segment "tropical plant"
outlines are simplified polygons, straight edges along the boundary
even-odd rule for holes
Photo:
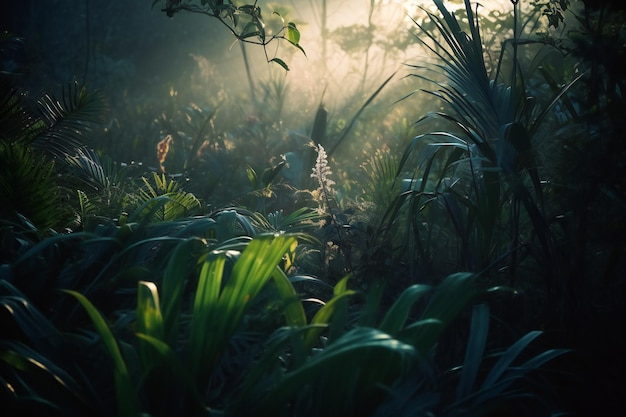
[[[115,308],[104,302],[103,293],[65,281],[67,289],[64,304],[74,299],[82,306],[94,328],[72,307],[71,321],[66,314],[47,317],[3,277],[3,320],[8,324],[0,348],[3,364],[2,377],[13,390],[3,393],[16,413],[33,402],[46,412],[58,412],[64,415],[135,415],[144,411],[156,416],[181,415],[247,415],[251,413],[285,415],[318,415],[322,414],[373,415],[381,407],[401,405],[396,389],[432,371],[442,338],[460,312],[480,294],[474,273],[452,274],[438,286],[414,285],[403,291],[386,312],[379,309],[383,287],[374,288],[355,311],[351,304],[360,294],[348,287],[349,276],[337,282],[328,301],[302,299],[294,287],[300,281],[309,281],[313,278],[287,275],[294,261],[296,238],[292,235],[258,235],[252,239],[227,240],[213,250],[196,233],[216,224],[208,221],[203,228],[192,223],[169,236],[148,239],[129,245],[126,251],[146,245],[161,245],[161,267],[139,275],[137,268],[147,260],[135,259],[131,280],[137,285],[135,290],[117,278]],[[457,397],[476,407],[515,395],[506,387],[560,353],[549,351],[524,364],[521,371],[507,367],[536,334],[532,333],[509,349],[491,371],[476,397]],[[486,336],[486,310],[483,306],[476,315],[465,365],[471,381],[476,377],[475,362],[480,360]],[[78,357],[60,354],[78,349],[87,353]],[[112,261],[131,260],[121,252]],[[104,240],[84,243],[96,249]],[[114,272],[107,264],[103,269],[108,277]],[[40,386],[38,381],[48,379],[56,382]],[[54,311],[69,311],[57,303]],[[84,295],[91,294],[98,307]],[[90,355],[101,355],[96,363]],[[135,309],[127,302],[135,299]]]
[[[357,294],[347,288],[347,279],[341,280],[335,287],[332,299],[313,316],[307,328],[280,328],[269,341],[266,352],[244,383],[243,395],[231,404],[229,411],[235,415],[253,413],[283,415],[370,415],[388,394],[387,389],[393,382],[407,378],[420,362],[426,361],[442,331],[473,296],[473,278],[470,273],[450,277],[440,288],[435,289],[432,297],[419,318],[410,317],[410,313],[419,300],[434,289],[425,285],[408,288],[381,320],[376,311],[378,302],[375,296],[366,303],[356,327],[347,309],[348,298]],[[279,362],[275,361],[277,355],[283,359]]]
[[[0,198],[2,202],[0,213],[4,223],[2,228],[6,230],[10,228],[19,227],[20,216],[35,225],[37,229],[44,231],[62,226],[71,219],[72,214],[61,205],[62,198],[54,171],[55,162],[38,154],[23,144],[12,144],[1,142],[0,147],[0,158],[3,162],[0,172]]]
[[[173,221],[156,221],[153,217],[158,210],[167,210],[168,204],[177,204],[176,200],[162,196],[150,200],[128,215],[122,214],[119,219],[104,221],[95,218],[88,231],[58,234],[48,237],[42,236],[35,230],[19,233],[15,231],[5,233],[3,241],[6,249],[0,259],[6,279],[26,296],[31,303],[43,311],[48,311],[57,324],[71,326],[80,315],[67,298],[55,292],[62,289],[72,289],[88,297],[107,314],[132,299],[138,281],[148,279],[155,274],[160,274],[166,264],[169,254],[180,241],[194,237],[203,240],[209,248],[217,248],[223,245],[241,247],[256,233],[251,220],[233,210],[223,210],[204,217],[194,217],[178,218]],[[151,207],[150,214],[145,212],[147,206]]]
[[[73,202],[76,212],[76,220],[73,229],[90,230],[91,226],[117,219],[132,210],[138,199],[136,195],[139,185],[131,166],[115,163],[109,156],[101,156],[95,151],[89,148],[79,148],[75,154],[66,156],[63,172],[63,186],[69,193],[76,192],[76,198]]]
[[[186,12],[203,14],[216,19],[227,28],[238,41],[258,45],[262,47],[268,62],[275,62],[288,71],[288,66],[281,58],[275,57],[270,58],[267,51],[267,46],[274,41],[284,40],[304,53],[304,49],[300,45],[300,33],[294,22],[285,23],[277,11],[272,12],[281,19],[281,26],[273,31],[266,26],[261,9],[256,2],[252,4],[237,5],[231,1],[225,2],[218,0],[200,0],[198,5],[195,1],[185,0],[166,0],[164,11],[169,18],[182,11]],[[154,0],[152,4],[153,7],[162,0]],[[244,51],[244,58],[247,58]]]
[[[100,374],[91,372],[102,366],[108,366],[98,348],[94,346],[89,334],[68,334],[62,331],[22,294],[3,277],[0,281],[0,315],[3,327],[3,333],[0,339],[0,374],[4,385],[0,394],[5,415],[14,416],[29,412],[58,416],[103,415],[109,414],[114,411],[107,408],[108,394],[105,388],[109,378]]]
[[[255,304],[255,297],[271,276],[288,284],[276,284],[280,295],[290,300],[296,293],[291,291],[286,276],[278,274],[273,270],[296,239],[290,238],[258,237],[248,253],[241,258],[237,255],[249,243],[244,240],[232,240],[224,244],[222,249],[209,254],[203,241],[196,237],[184,238],[191,229],[177,227],[178,236],[148,239],[128,246],[127,252],[143,243],[172,248],[167,242],[177,243],[164,265],[164,271],[159,283],[162,288],[160,305],[155,283],[141,280],[150,276],[139,271],[146,260],[139,259],[127,272],[135,287],[129,294],[137,300],[137,328],[144,338],[126,341],[126,323],[130,313],[125,307],[126,301],[119,294],[127,285],[114,276],[114,265],[122,265],[130,259],[122,252],[113,255],[110,263],[102,268],[105,287],[114,284],[118,293],[114,305],[102,304],[106,297],[102,291],[96,291],[95,281],[85,286],[78,281],[72,281],[71,276],[81,265],[63,268],[61,288],[68,288],[67,292],[79,300],[94,323],[96,333],[86,329],[82,332],[83,314],[66,314],[76,309],[67,307],[68,296],[55,295],[54,309],[63,313],[45,318],[40,311],[48,311],[49,306],[40,302],[36,305],[8,282],[20,279],[16,274],[2,275],[3,295],[3,321],[8,327],[2,338],[3,378],[14,391],[2,393],[12,397],[11,403],[20,411],[31,401],[23,396],[30,390],[32,401],[41,403],[42,408],[61,412],[93,407],[94,413],[107,415],[108,389],[95,386],[101,382],[118,388],[119,415],[130,415],[137,410],[139,398],[134,384],[148,391],[150,402],[146,407],[157,407],[158,398],[165,399],[150,378],[131,381],[139,370],[150,376],[171,372],[180,379],[186,369],[167,355],[168,349],[178,351],[188,329],[193,329],[188,340],[190,381],[194,390],[198,382],[206,386],[213,371],[224,366],[214,354],[216,361],[199,360],[209,350],[221,355],[244,319],[244,311]],[[94,379],[92,383],[85,379],[101,365],[92,368],[83,358],[61,355],[60,349],[78,350],[98,333],[114,364],[115,375]],[[200,276],[192,305],[192,322],[186,320],[189,290],[186,282],[199,272]],[[86,239],[84,244],[96,256],[99,245],[103,250],[108,242],[104,239]],[[38,380],[49,377],[60,383],[48,389],[38,389]],[[62,336],[56,326],[81,334],[74,337]],[[104,316],[82,293],[94,297]],[[120,322],[110,327],[105,318],[119,317]],[[135,349],[125,343],[137,344],[137,353],[130,356],[128,349]],[[216,326],[217,333],[206,332],[205,325]],[[202,234],[203,227],[196,222],[193,232]],[[35,364],[39,371],[32,374],[27,363]],[[231,274],[227,264],[238,259]],[[298,314],[287,305],[286,314]],[[190,407],[191,402],[171,406]],[[174,366],[162,368],[163,360]],[[258,280],[248,279],[252,274],[257,274]],[[203,266],[197,269],[198,255]],[[181,394],[181,400],[194,393]],[[156,322],[162,311],[163,322]],[[67,404],[58,402],[73,397]],[[142,363],[136,363],[132,357],[137,357]],[[223,334],[221,341],[214,337]],[[77,242],[82,237],[75,233]],[[213,314],[214,309],[224,314]],[[198,367],[202,361],[207,367]]]
[[[171,221],[183,218],[188,217],[200,208],[200,203],[194,195],[178,189],[180,185],[175,181],[167,178],[165,174],[161,174],[153,173],[152,181],[153,185],[148,178],[141,178],[145,186],[138,193],[138,206],[136,216],[132,216],[131,221],[139,220],[148,221]]]
[[[521,55],[516,52],[520,44],[532,42],[521,38],[517,31],[512,41],[513,61],[509,77],[502,72],[504,55],[490,73],[486,64],[478,20],[469,1],[465,1],[466,28],[462,29],[460,20],[446,8],[442,1],[434,0],[440,15],[426,11],[440,36],[422,29],[420,40],[440,61],[429,67],[411,66],[419,72],[413,75],[434,84],[437,89],[426,91],[443,102],[443,111],[429,113],[421,122],[434,121],[451,128],[449,132],[436,131],[416,136],[404,152],[398,172],[398,180],[408,179],[410,186],[389,212],[393,222],[402,207],[409,207],[404,229],[408,231],[408,243],[416,248],[422,265],[426,266],[433,261],[428,249],[436,236],[450,242],[443,246],[457,251],[458,264],[450,267],[478,271],[507,267],[513,274],[522,256],[529,253],[550,276],[553,272],[554,244],[545,211],[543,191],[534,149],[549,129],[542,125],[549,119],[550,112],[581,75],[563,86],[547,102],[539,102],[528,95],[529,75],[521,71]],[[416,151],[424,149],[423,143],[430,149],[422,152],[416,165],[410,165]],[[438,218],[448,218],[448,224],[434,223]],[[523,228],[526,223],[532,225],[530,229]],[[426,231],[423,224],[431,224]]]
[[[73,212],[64,208],[62,204],[68,197],[56,175],[64,164],[66,156],[73,155],[89,140],[106,109],[103,99],[97,92],[91,93],[74,83],[63,90],[60,97],[45,94],[33,108],[23,93],[4,78],[0,82],[0,129],[2,133],[0,137],[0,152],[4,161],[0,170],[0,200],[2,204],[1,212],[3,219],[16,221],[19,215],[26,218],[40,230],[65,227],[73,218]]]
[[[568,349],[549,349],[529,358],[520,358],[531,342],[542,335],[542,331],[530,331],[505,350],[494,355],[485,355],[485,350],[489,327],[489,307],[485,304],[474,306],[469,339],[467,345],[460,379],[455,394],[455,402],[445,407],[444,415],[458,415],[462,410],[473,409],[482,414],[500,413],[505,410],[512,415],[537,415],[541,410],[549,411],[552,416],[557,410],[550,410],[550,402],[556,400],[545,395],[550,392],[549,387],[543,386],[532,379],[534,373],[545,364],[572,351]],[[486,362],[491,362],[498,358],[487,371],[479,371]],[[485,374],[478,387],[478,375]],[[522,411],[516,409],[521,406]]]
[[[497,415],[554,415],[560,412],[554,403],[556,399],[546,396],[551,390],[540,382],[532,379],[532,375],[547,363],[569,352],[567,349],[549,349],[529,358],[525,350],[529,350],[529,344],[543,333],[539,331],[532,331],[523,336],[505,350],[490,354],[486,352],[489,330],[490,310],[487,304],[476,304],[473,308],[469,338],[466,345],[465,355],[462,365],[436,375],[426,373],[420,377],[414,377],[395,387],[387,402],[380,406],[374,415],[379,416],[394,414],[407,415],[430,415],[434,412],[438,415],[447,416],[470,415],[482,416]]]

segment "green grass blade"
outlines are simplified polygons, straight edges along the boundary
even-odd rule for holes
[[[446,277],[442,283],[435,290],[433,296],[426,307],[422,315],[422,319],[434,319],[441,322],[441,326],[430,326],[424,327],[422,331],[416,333],[413,338],[412,344],[417,347],[420,352],[424,353],[429,351],[438,339],[441,333],[467,304],[476,296],[475,279],[475,274],[469,273],[456,273]]]
[[[224,335],[219,333],[216,325],[217,317],[217,307],[224,271],[224,266],[228,257],[227,253],[221,252],[213,252],[203,264],[200,274],[193,305],[189,345],[190,356],[189,365],[191,369],[195,368],[197,377],[201,378],[206,375],[217,360],[214,352],[208,352],[210,345],[224,345]],[[221,321],[227,317],[220,317]]]
[[[220,296],[219,303],[219,312],[222,316],[221,326],[226,334],[231,334],[239,324],[248,305],[255,298],[271,276],[274,270],[285,254],[294,250],[298,244],[295,236],[283,235],[260,235],[253,239],[234,265],[232,272]]]
[[[521,369],[532,370],[540,367],[559,356],[572,352],[568,349],[550,349],[534,357],[523,363],[520,367]]]
[[[460,401],[470,394],[475,385],[479,367],[483,357],[489,329],[489,308],[487,304],[474,305],[470,330],[470,335],[466,349],[460,381],[456,391],[456,401]]]
[[[78,292],[71,290],[62,290],[76,298],[88,314],[93,324],[101,338],[114,363],[115,370],[121,374],[128,374],[127,368],[118,346],[117,342],[109,327],[104,319],[92,303],[88,299]]]
[[[190,394],[196,404],[202,406],[203,402],[202,398],[198,391],[198,387],[195,383],[192,376],[182,362],[177,354],[172,350],[168,344],[159,339],[146,334],[138,333],[136,335],[139,339],[152,347],[154,351],[159,357],[158,362],[164,365],[168,373],[176,379],[175,383],[181,383],[184,387],[184,392]],[[163,381],[163,384],[172,385],[173,381]]]
[[[164,341],[173,346],[178,336],[180,314],[183,292],[187,283],[191,249],[200,243],[196,240],[192,239],[186,240],[177,245],[168,261],[163,276],[160,307],[162,312],[163,322]]]
[[[137,307],[136,313],[137,315],[137,332],[146,334],[159,340],[163,340],[164,329],[163,328],[163,318],[161,313],[158,290],[156,286],[153,282],[140,281],[138,284]]]
[[[153,282],[139,281],[138,286],[136,317],[136,328],[138,333],[146,334],[158,340],[164,341],[164,334],[163,317],[161,313],[158,290],[156,286]],[[155,355],[152,347],[140,339],[138,349],[139,357],[143,365],[145,371],[148,371],[159,364],[159,357]]]
[[[87,400],[84,397],[83,389],[67,371],[51,360],[50,355],[43,354],[24,344],[19,342],[7,341],[0,341],[0,360],[16,369],[30,373],[43,373],[50,378],[50,382],[54,382],[60,385],[69,393],[83,403],[87,404]],[[49,400],[54,400],[58,398],[52,398]]]
[[[321,415],[359,415],[363,412],[371,410],[372,405],[382,394],[384,386],[389,386],[397,378],[409,370],[416,353],[413,347],[397,340],[386,334],[375,329],[362,327],[351,330],[300,368],[286,374],[280,383],[264,396],[256,408],[259,415],[276,415],[287,404],[293,401],[305,385],[311,387],[313,402]]]
[[[485,379],[481,387],[481,390],[488,388],[491,385],[496,383],[500,377],[502,377],[512,363],[527,346],[535,339],[543,333],[540,331],[531,331],[521,338],[508,349],[500,358],[491,370]]]
[[[317,312],[311,320],[311,325],[317,325],[308,330],[305,337],[305,344],[309,350],[319,342],[319,337],[326,328],[320,326],[327,326],[330,322],[335,312],[344,300],[344,299],[357,293],[356,291],[351,290],[347,290],[336,295],[321,308]]]
[[[285,303],[283,310],[287,326],[301,327],[307,325],[306,315],[303,306],[293,285],[283,270],[278,267],[276,267],[272,276],[274,284],[278,290],[280,297]]]
[[[75,291],[68,290],[63,291],[75,297],[86,311],[103,342],[114,363],[114,372],[119,416],[126,417],[136,417],[139,413],[139,403],[134,385],[131,381],[130,375],[115,338],[103,317],[89,300],[81,294]]]
[[[432,287],[427,285],[417,284],[409,287],[402,292],[402,293],[386,313],[379,327],[380,330],[391,335],[396,335],[404,326],[414,305],[426,294],[432,291]]]
[[[392,75],[388,77],[366,101],[360,108],[342,132],[341,136],[340,136],[327,153],[328,157],[332,155],[341,144],[348,135],[360,116],[363,112],[373,101],[380,93],[383,89],[391,80],[395,76],[395,72]]]
[[[190,366],[194,369],[198,383],[205,383],[221,353],[240,324],[246,310],[252,303],[263,287],[273,275],[276,267],[286,253],[293,251],[297,245],[296,237],[289,235],[259,235],[252,240],[241,254],[231,251],[213,251],[202,267],[193,307],[190,340]],[[225,273],[226,260],[236,256],[237,260],[226,280]]]

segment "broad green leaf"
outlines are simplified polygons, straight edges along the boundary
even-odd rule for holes
[[[263,173],[262,173],[260,185],[263,187],[269,187],[276,177],[280,172],[286,163],[285,161],[281,161],[281,162],[274,166],[270,168],[265,169]]]
[[[289,22],[286,28],[287,38],[287,40],[291,43],[295,45],[298,45],[300,40],[300,33],[296,26],[296,24],[292,22]]]
[[[349,279],[350,279],[350,275],[347,275],[339,281],[335,285],[333,289],[333,295],[335,296],[340,295],[347,291],[347,287]]]
[[[251,183],[255,189],[258,188],[260,183],[257,175],[255,170],[249,165],[248,165],[246,169],[248,179]]]

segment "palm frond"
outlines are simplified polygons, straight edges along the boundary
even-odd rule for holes
[[[97,134],[97,127],[102,121],[107,109],[106,103],[101,93],[97,91],[91,92],[75,83],[70,84],[62,90],[60,97],[50,94],[44,95],[38,102],[38,109],[39,118],[47,125],[32,142],[33,146],[53,155],[61,157],[74,154],[77,148],[89,143],[93,136]]]
[[[165,174],[153,173],[152,182],[146,178],[142,178],[144,186],[138,193],[138,200],[140,205],[131,215],[129,219],[135,220],[138,219],[145,222],[158,221],[173,221],[188,216],[200,208],[200,202],[192,193],[188,193],[179,189],[179,185],[176,181],[167,178]]]
[[[63,226],[65,221],[69,220],[69,213],[60,203],[60,195],[53,172],[54,162],[38,155],[22,144],[16,144],[0,143],[0,159],[2,163],[0,167],[0,211],[3,219],[15,219],[18,214],[27,218],[40,230]]]
[[[75,154],[66,156],[66,160],[68,167],[68,174],[75,178],[77,181],[83,185],[82,190],[86,185],[87,189],[100,190],[109,188],[116,178],[110,178],[110,173],[106,172],[98,154],[90,148],[79,148]]]
[[[35,132],[44,125],[36,126],[36,120],[29,114],[25,108],[25,96],[8,80],[4,78],[0,78],[0,142],[14,143],[22,141],[27,143],[34,138]]]
[[[477,14],[473,12],[469,1],[465,0],[465,12],[467,16],[467,30],[463,30],[456,16],[448,11],[441,0],[434,0],[441,16],[428,11],[426,12],[437,28],[437,32],[428,32],[423,25],[414,21],[427,40],[418,37],[422,44],[445,64],[434,64],[430,67],[412,66],[419,71],[426,69],[437,75],[445,75],[443,80],[418,73],[413,75],[436,85],[437,91],[426,91],[437,97],[452,109],[453,113],[447,116],[454,124],[477,133],[476,142],[482,144],[498,137],[500,126],[513,120],[511,91],[503,85],[499,85],[491,80],[486,66]],[[440,34],[442,41],[437,38],[436,33]]]

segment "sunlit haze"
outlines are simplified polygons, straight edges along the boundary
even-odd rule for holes
[[[298,23],[302,35],[301,44],[307,53],[306,57],[283,44],[278,51],[278,55],[286,55],[291,70],[286,77],[293,87],[305,88],[319,99],[323,92],[326,101],[331,103],[337,98],[350,94],[350,90],[359,87],[366,87],[373,91],[382,81],[394,72],[402,73],[405,63],[427,58],[412,34],[416,28],[411,19],[425,15],[421,8],[435,10],[432,1],[369,0],[288,0],[283,3],[291,8],[291,18]],[[353,40],[358,39],[357,31],[372,26],[373,38],[370,45],[364,40],[363,49],[346,50],[340,43],[340,35],[353,36]],[[504,12],[512,9],[511,1],[507,0],[485,0],[478,3],[482,6],[479,11],[498,9]],[[464,1],[445,1],[446,6],[451,10],[464,7]],[[266,72],[256,62],[255,68],[262,73]],[[266,5],[270,9],[276,3],[270,3]],[[325,30],[326,38],[321,35]],[[270,67],[270,71],[277,70]]]

